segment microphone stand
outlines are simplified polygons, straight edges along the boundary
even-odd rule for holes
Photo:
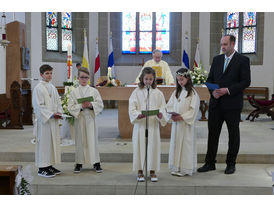
[[[147,114],[146,117],[146,122],[145,137],[145,141],[146,139],[145,144],[146,145],[145,152],[145,195],[149,194],[147,192],[147,180],[148,175],[147,172],[148,174],[147,167],[147,161],[148,145],[148,131],[149,121],[148,116]],[[147,96],[147,100],[146,109],[148,115],[149,110],[149,94],[150,86],[147,86],[147,92],[148,92]]]

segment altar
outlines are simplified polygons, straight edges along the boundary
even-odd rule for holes
[[[96,87],[100,93],[101,96],[103,100],[117,100],[118,102],[118,125],[120,133],[120,137],[123,138],[131,138],[132,136],[133,125],[130,122],[128,112],[128,101],[131,94],[136,87],[136,86],[137,85],[133,86],[123,87]],[[199,95],[201,102],[200,108],[202,115],[201,119],[199,120],[203,121],[207,120],[205,116],[208,107],[207,106],[206,101],[209,101],[210,97],[207,87],[195,87],[195,88]],[[157,86],[158,90],[159,88],[163,93],[166,101],[168,101],[173,91],[176,89],[175,86]],[[170,138],[171,126],[171,124],[167,124],[167,126],[163,127],[160,126],[160,130],[161,138]]]

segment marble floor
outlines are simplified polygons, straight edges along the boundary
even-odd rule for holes
[[[104,172],[101,174],[96,174],[88,165],[81,173],[77,175],[72,172],[74,161],[74,145],[66,146],[61,146],[62,154],[62,162],[58,167],[63,173],[57,177],[51,178],[43,178],[37,176],[37,170],[34,166],[34,153],[35,145],[31,143],[33,138],[32,133],[32,126],[24,126],[24,130],[0,130],[0,165],[28,165],[34,178],[32,182],[32,194],[128,194],[134,194],[136,183],[136,174],[132,172],[132,144],[130,139],[121,139],[119,136],[117,113],[117,109],[105,109],[103,113],[97,119],[99,131],[99,148]],[[274,170],[274,122],[268,116],[262,116],[254,122],[244,120],[247,114],[243,112],[242,116],[243,122],[240,123],[241,135],[241,145],[239,153],[236,173],[232,175],[224,175],[225,161],[225,157],[227,149],[227,130],[224,124],[219,143],[217,170],[202,174],[197,173],[192,176],[180,177],[171,176],[168,171],[167,162],[169,146],[169,139],[161,139],[161,169],[158,174],[159,178],[159,182],[155,183],[148,182],[148,194],[237,194],[272,194],[272,179],[271,175]],[[196,125],[196,131],[199,166],[203,162],[206,151],[207,141],[207,122],[202,122],[198,121]],[[144,183],[140,183],[135,194],[144,194]]]

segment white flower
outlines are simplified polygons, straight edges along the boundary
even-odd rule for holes
[[[200,80],[196,83],[199,84],[201,83]]]
[[[205,69],[204,73],[207,74],[208,73]]]
[[[111,82],[113,85],[113,86],[117,86],[115,79],[112,79]]]
[[[198,71],[202,69],[199,67],[196,68]]]
[[[193,81],[195,78],[195,76],[192,76]]]

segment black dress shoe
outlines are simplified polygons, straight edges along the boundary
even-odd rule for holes
[[[224,173],[227,174],[233,174],[234,173],[236,169],[235,170],[235,165],[227,165],[227,166]]]
[[[93,166],[97,173],[102,173],[103,172],[103,168],[102,170],[100,163],[95,163]]]
[[[76,164],[74,169],[74,173],[80,173],[82,166],[82,164]]]
[[[198,170],[196,171],[201,172],[207,172],[211,170],[216,170],[215,164],[213,164],[205,163],[202,167],[198,168]]]
[[[51,165],[48,169],[52,172],[57,175],[61,174],[61,171],[57,169],[52,166]]]

